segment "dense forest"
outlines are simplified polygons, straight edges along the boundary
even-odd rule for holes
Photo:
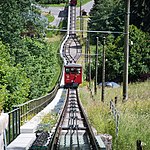
[[[140,1],[132,0],[130,7],[130,41],[129,46],[130,50],[129,55],[129,80],[130,82],[147,79],[150,75],[150,65],[149,67],[150,61],[150,22],[147,20],[150,20],[150,0],[138,0]],[[98,31],[107,31],[124,32],[125,5],[124,1],[118,0],[95,0],[95,3],[90,13],[89,30]],[[106,80],[112,80],[122,82],[123,71],[124,55],[124,34],[102,34],[96,32],[88,35],[92,44],[95,44],[97,35],[100,40],[100,45],[99,54],[102,55],[102,50],[103,36],[107,37],[106,38],[106,42],[105,46],[106,52]],[[102,57],[99,57],[99,73],[102,69]],[[102,79],[100,73],[98,79]],[[93,77],[94,79],[95,74],[93,70]],[[93,69],[94,71],[94,63],[93,65]]]
[[[42,96],[49,92],[53,87],[57,81],[60,73],[60,59],[57,54],[58,51],[59,41],[49,43],[45,41],[43,35],[47,31],[45,30],[47,23],[40,15],[39,11],[31,4],[30,0],[21,1],[19,0],[11,0],[7,1],[1,1],[0,4],[0,57],[0,105],[4,104],[3,105],[3,110],[8,111],[11,109],[12,105],[22,103],[28,100]]]

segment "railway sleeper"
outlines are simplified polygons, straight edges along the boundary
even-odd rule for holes
[[[74,130],[85,130],[86,132],[87,128],[85,127],[79,127],[78,125],[72,126],[74,125],[71,125],[67,127],[61,127],[62,130],[71,130],[69,129]]]
[[[73,119],[76,120],[74,119],[80,120],[84,120],[84,118],[80,118],[77,116],[72,116],[64,119]]]
[[[70,112],[76,113],[80,113],[80,111],[75,109],[76,110],[70,110],[65,112],[68,113],[72,113]]]

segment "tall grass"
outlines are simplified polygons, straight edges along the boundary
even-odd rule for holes
[[[131,84],[129,87],[129,100],[123,104],[121,103],[117,104],[119,105],[117,106],[120,111],[121,116],[119,129],[118,145],[118,149],[127,149],[132,150],[136,148],[136,140],[140,140],[144,143],[143,145],[143,149],[145,150],[149,150],[150,148],[150,140],[149,142],[150,136],[150,97],[149,93],[150,89],[149,85],[150,81],[147,81],[147,82]]]
[[[96,129],[98,133],[108,133],[115,136],[115,124],[114,120],[111,116],[109,108],[109,106],[101,102],[98,97],[93,100],[93,99],[87,87],[88,86],[83,86],[81,87],[80,88],[80,92],[79,90],[81,100],[87,114],[90,122],[95,129]]]
[[[107,133],[112,135],[113,137],[113,149],[116,150],[135,150],[136,148],[136,142],[137,140],[141,140],[143,144],[143,149],[146,150],[150,150],[150,101],[150,97],[149,93],[150,89],[149,85],[150,81],[149,81],[144,82],[131,84],[129,84],[129,97],[128,101],[124,102],[122,100],[122,87],[118,88],[105,88],[105,101],[103,104],[101,101],[101,88],[98,88],[98,92],[96,96],[95,94],[92,100],[90,93],[86,87],[87,86],[80,86],[80,96],[83,104],[88,115],[89,119],[92,124],[97,130],[100,133]],[[113,117],[110,112],[109,107],[109,101],[115,97],[116,96],[118,97],[118,101],[116,107],[120,114],[119,127],[119,132],[118,137],[116,137],[115,132],[115,125],[113,121]]]

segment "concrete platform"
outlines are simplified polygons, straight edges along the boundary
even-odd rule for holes
[[[31,146],[34,141],[35,141],[36,137],[37,136],[33,133],[29,133],[31,134],[21,134],[12,142],[7,146],[7,150],[28,150]]]
[[[29,121],[22,126],[21,125],[20,132],[23,133],[34,133],[36,130],[38,126],[38,125],[41,121],[44,116],[52,111],[57,104],[61,97],[63,90],[64,89],[59,89],[56,95],[56,96],[51,103],[47,106],[40,112]]]

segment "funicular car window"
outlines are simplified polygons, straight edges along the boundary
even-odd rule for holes
[[[81,69],[79,68],[77,68],[77,73],[80,74],[81,73]]]
[[[71,68],[70,71],[72,74],[76,74],[77,72],[76,68]]]
[[[66,74],[69,74],[70,73],[70,69],[68,68],[65,69]]]

